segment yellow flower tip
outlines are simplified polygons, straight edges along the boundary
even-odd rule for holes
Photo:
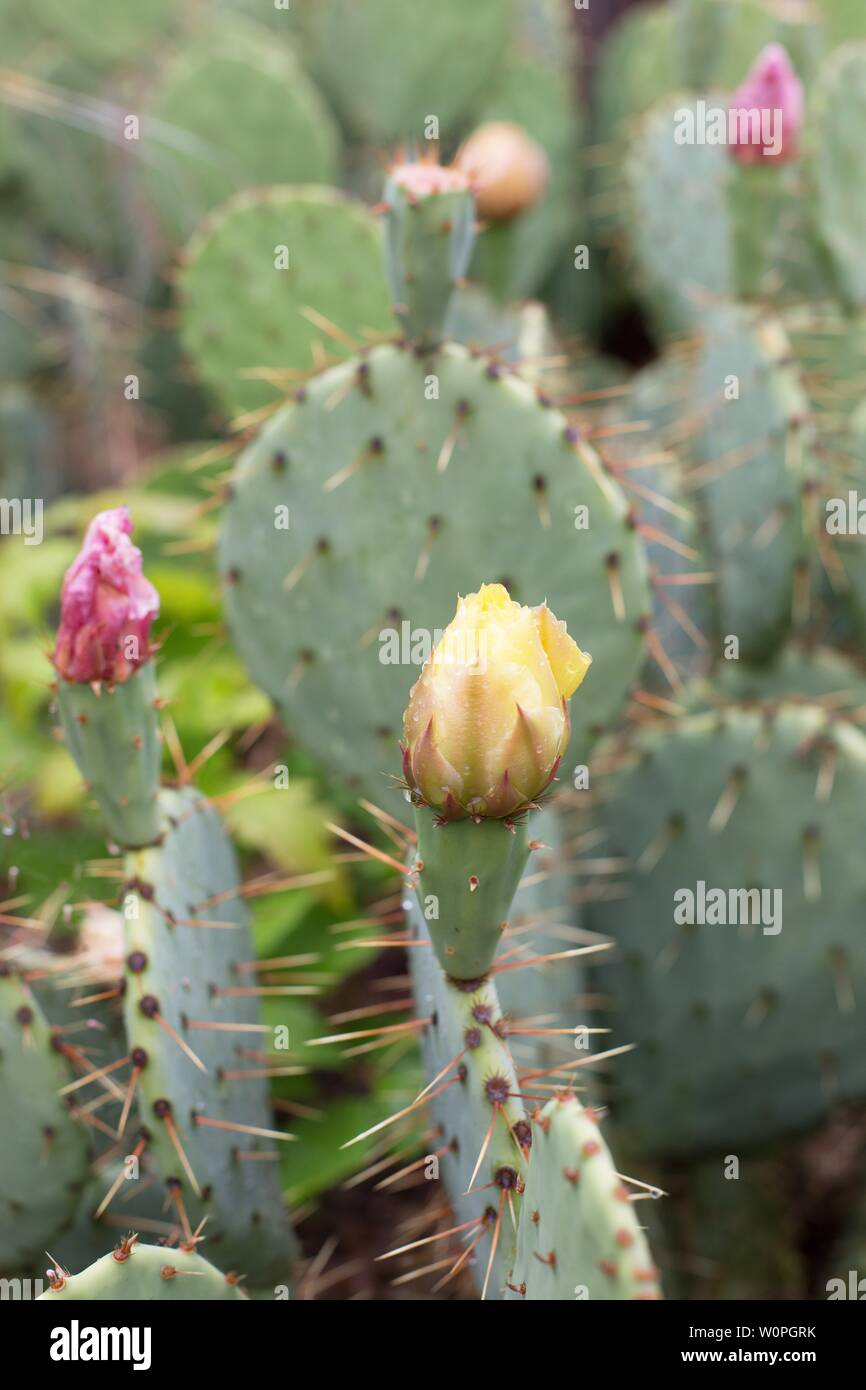
[[[470,595],[470,598],[478,600],[482,611],[491,611],[499,609],[506,609],[512,605],[516,608],[521,607],[510,596],[505,586],[500,583],[483,584],[476,595]]]
[[[564,699],[569,699],[581,684],[592,662],[591,655],[581,650],[568,633],[566,622],[555,618],[546,602],[534,610],[539,631],[539,636],[548,658],[559,690]]]

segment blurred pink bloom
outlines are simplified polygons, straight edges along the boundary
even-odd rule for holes
[[[429,160],[398,164],[391,168],[390,175],[394,182],[408,194],[411,199],[422,199],[432,195],[466,191],[470,184],[465,174],[457,168],[440,165]]]
[[[803,86],[784,48],[778,44],[770,44],[762,50],[744,81],[729,101],[729,127],[734,131],[729,140],[729,149],[732,157],[741,164],[759,163],[764,158],[787,162],[797,157],[800,137],[804,122],[804,101]]]
[[[53,661],[59,674],[68,681],[83,683],[125,681],[151,655],[150,626],[159,611],[159,594],[143,574],[141,551],[131,542],[132,523],[126,506],[100,512],[88,526],[82,548],[64,578],[61,600],[61,615]]]

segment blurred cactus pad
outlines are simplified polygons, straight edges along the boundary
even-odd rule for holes
[[[866,1260],[866,880],[860,834],[866,782],[866,7],[857,0],[671,0],[579,6],[567,0],[143,0],[0,2],[0,1280],[43,1280],[43,1301],[567,1300],[582,1334],[597,1300],[820,1300]],[[540,637],[467,654],[435,705],[420,677],[464,600],[482,591]],[[554,679],[566,638],[580,647],[582,684]],[[89,527],[102,516],[128,518],[94,550]]]

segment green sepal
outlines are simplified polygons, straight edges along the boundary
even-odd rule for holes
[[[155,662],[146,661],[127,681],[112,686],[75,683],[58,680],[57,703],[66,743],[102,812],[110,838],[123,848],[137,848],[155,843],[161,836],[157,800],[161,760],[161,751],[156,709]]]
[[[437,824],[436,812],[427,807],[415,807],[419,858],[423,865],[419,875],[417,893],[439,963],[449,977],[460,980],[475,980],[485,976],[493,963],[512,902],[527,861],[529,848],[526,816],[509,825],[501,820],[462,820]]]

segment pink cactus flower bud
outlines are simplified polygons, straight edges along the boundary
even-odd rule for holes
[[[795,159],[799,151],[799,141],[804,122],[804,89],[784,47],[772,43],[762,50],[746,78],[731,98],[729,106],[729,150],[732,158],[744,165],[759,163],[765,158],[781,163]]]
[[[404,191],[410,199],[420,200],[432,195],[466,191],[469,187],[469,180],[462,171],[453,167],[443,166],[429,160],[399,163],[391,168],[390,175],[394,183]]]
[[[131,542],[132,523],[126,506],[100,512],[88,527],[81,550],[64,577],[61,600],[61,615],[53,661],[59,675],[70,682],[115,684],[126,681],[151,655],[150,627],[159,610],[159,594],[143,574],[141,551]]]

